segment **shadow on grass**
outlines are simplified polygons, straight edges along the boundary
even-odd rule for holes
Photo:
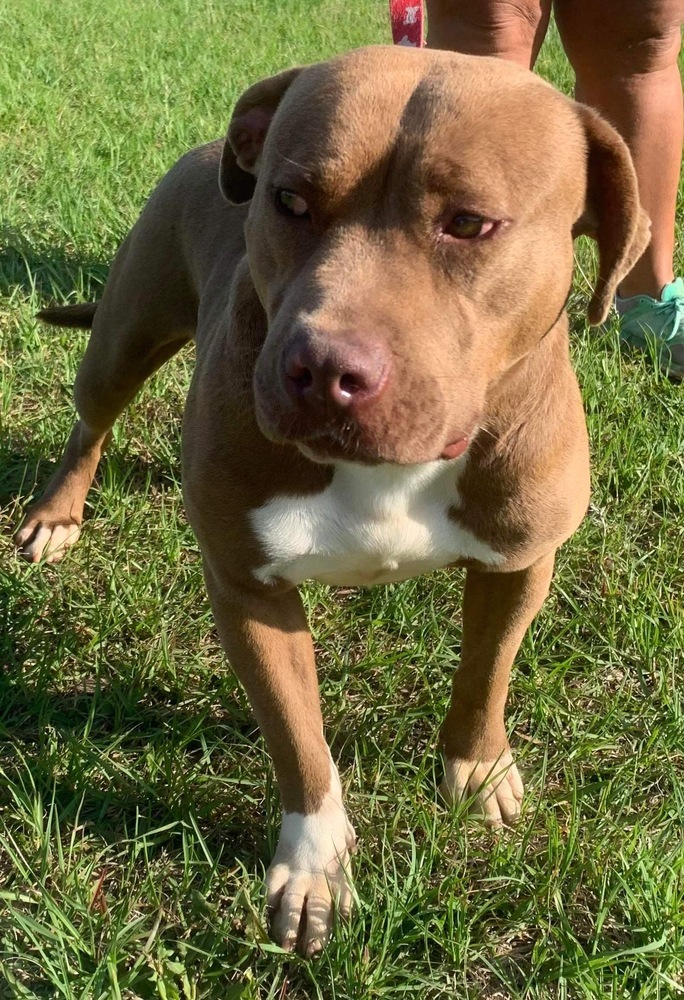
[[[81,822],[87,822],[109,843],[169,825],[168,839],[175,839],[191,813],[196,816],[211,847],[252,865],[265,853],[263,836],[254,833],[265,829],[259,797],[245,793],[237,811],[234,795],[222,796],[215,781],[183,781],[173,768],[151,780],[114,766],[108,774],[107,755],[113,743],[124,753],[145,759],[149,744],[169,743],[172,751],[160,755],[194,768],[202,758],[207,733],[218,726],[230,750],[232,733],[240,754],[247,752],[257,736],[251,715],[234,702],[224,710],[218,690],[170,691],[132,676],[131,662],[123,662],[98,680],[95,666],[91,676],[74,681],[66,691],[55,684],[50,663],[81,648],[86,662],[94,657],[86,651],[91,640],[79,621],[71,617],[59,584],[45,592],[29,569],[9,558],[0,571],[0,757],[11,780],[20,783],[27,769],[44,802],[54,800],[59,818],[70,823],[77,811]],[[15,451],[13,440],[0,453],[0,508],[19,496],[40,495],[58,463],[46,460],[40,446]],[[125,492],[175,487],[181,470],[175,463],[152,463],[139,456],[115,451],[105,461],[105,475]],[[0,811],[11,803],[10,788],[0,785]]]
[[[54,460],[44,457],[48,451],[54,452],[54,448],[42,447],[38,441],[32,445],[9,439],[0,450],[0,509],[11,504],[19,498],[33,497],[34,501],[41,497],[49,480],[58,467],[60,458]],[[180,448],[177,461],[148,460],[137,454],[114,448],[101,461],[93,489],[105,476],[122,492],[141,492],[165,489],[176,486],[180,481]]]
[[[0,231],[0,296],[9,297],[18,289],[29,294],[35,293],[41,300],[62,302],[75,299],[90,301],[100,297],[109,271],[110,261],[97,256],[80,254],[77,250],[68,244],[60,246],[32,243],[17,229],[3,227]]]
[[[21,649],[22,639],[15,643],[11,635],[0,640],[0,657],[5,667],[0,679],[0,735],[2,768],[9,781],[0,787],[0,810],[13,805],[10,784],[26,785],[26,773],[44,803],[54,802],[60,824],[85,823],[107,843],[115,845],[128,838],[166,827],[169,832],[154,839],[159,850],[176,838],[194,815],[212,855],[220,854],[252,866],[267,853],[260,781],[248,778],[255,765],[241,767],[239,783],[231,772],[224,791],[213,770],[209,779],[201,774],[208,741],[225,744],[225,760],[239,756],[259,759],[255,746],[259,733],[248,711],[234,702],[227,708],[222,707],[220,690],[171,692],[151,682],[144,685],[109,676],[75,681],[69,689],[58,689],[42,669],[37,678],[30,659],[33,651],[43,660],[40,650]],[[13,608],[14,632],[26,638],[31,632]],[[76,643],[80,640],[75,622],[71,630]],[[151,753],[156,764],[150,771],[146,765]],[[0,611],[6,596],[0,582]],[[32,676],[30,680],[23,676],[23,665]],[[129,762],[139,758],[139,766]]]

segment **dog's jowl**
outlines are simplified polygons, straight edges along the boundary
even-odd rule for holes
[[[273,935],[284,946],[313,954],[329,937],[333,912],[350,910],[350,856],[356,840],[324,734],[311,637],[296,586],[307,579],[352,586],[399,580],[443,566],[466,566],[462,655],[442,732],[447,800],[472,796],[491,825],[516,821],[523,787],[510,750],[503,719],[510,669],[525,631],[547,594],[556,548],[578,528],[588,502],[588,448],[582,405],[568,354],[568,327],[564,306],[572,277],[573,235],[587,232],[598,241],[600,269],[588,316],[595,323],[604,319],[617,283],[646,245],[648,234],[627,149],[609,124],[522,69],[502,61],[380,46],[258,82],[238,100],[226,139],[187,153],[162,181],[118,253],[100,303],[45,310],[47,321],[93,328],[74,388],[78,418],[59,469],[17,535],[18,546],[29,560],[57,560],[78,535],[86,495],[114,421],[148,376],[192,337],[197,341],[197,363],[184,418],[183,475],[186,508],[202,549],[206,582],[223,646],[248,695],[274,762],[283,808],[282,832],[267,881]]]

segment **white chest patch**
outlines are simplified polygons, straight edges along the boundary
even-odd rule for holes
[[[273,498],[251,513],[253,527],[268,561],[254,572],[264,584],[281,577],[295,584],[308,580],[343,586],[369,585],[407,579],[469,557],[494,566],[505,559],[449,517],[449,509],[460,505],[457,482],[467,456],[449,462],[439,461],[416,466],[336,464],[332,482],[319,494]]]

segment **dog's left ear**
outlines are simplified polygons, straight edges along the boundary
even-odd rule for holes
[[[250,200],[254,192],[260,156],[271,121],[285,92],[301,71],[301,67],[296,67],[259,82],[242,94],[234,109],[222,155],[219,172],[219,185],[222,193],[230,204],[242,204]]]
[[[650,219],[640,205],[636,175],[629,151],[624,141],[612,126],[591,108],[578,103],[577,107],[587,139],[587,193],[585,209],[573,228],[573,235],[588,235],[597,241],[599,250],[599,270],[594,291],[588,307],[589,323],[597,326],[606,319],[620,280],[628,273],[647,247],[650,240]]]

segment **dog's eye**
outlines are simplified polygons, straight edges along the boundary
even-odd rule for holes
[[[308,205],[304,198],[294,192],[283,189],[278,189],[275,194],[275,199],[276,207],[281,213],[299,218],[307,217],[309,213]]]
[[[442,230],[443,234],[456,240],[470,240],[483,237],[492,232],[496,225],[494,221],[472,213],[460,213],[452,217]]]

